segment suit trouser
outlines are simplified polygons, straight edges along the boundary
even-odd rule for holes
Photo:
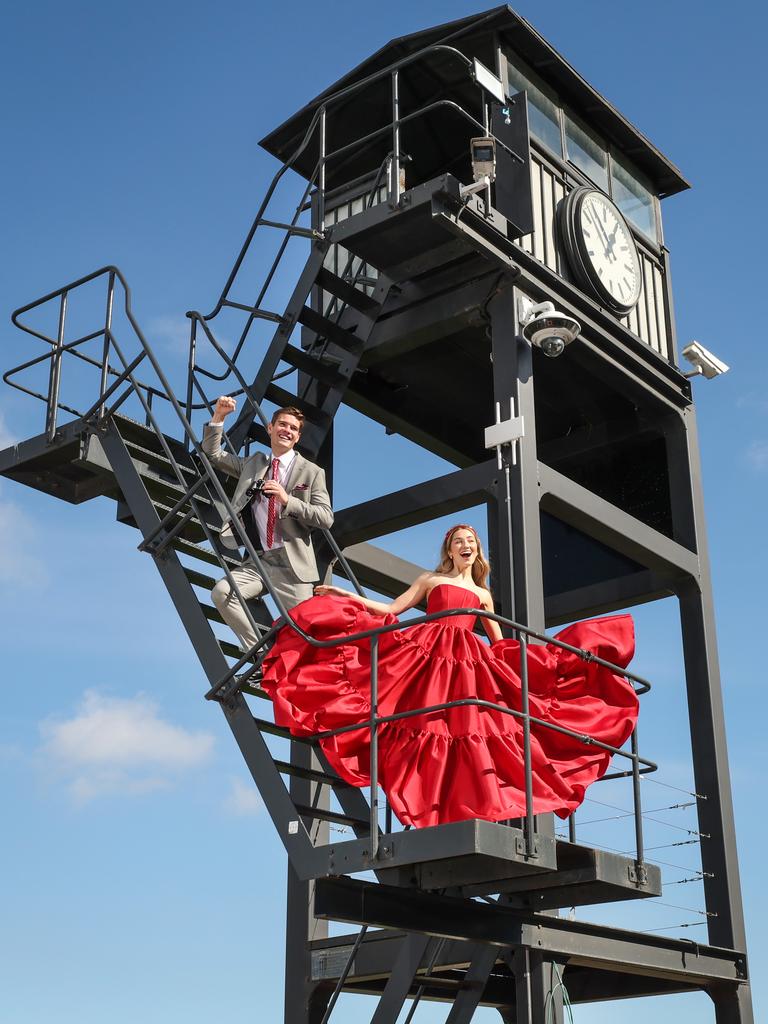
[[[314,584],[297,580],[283,547],[266,552],[260,556],[269,577],[269,582],[288,610],[313,595]],[[214,604],[226,622],[237,636],[244,651],[253,646],[259,638],[247,616],[236,593],[232,591],[229,581],[226,577],[217,582],[211,593]],[[243,599],[248,600],[258,598],[268,590],[254,563],[249,560],[230,571]]]

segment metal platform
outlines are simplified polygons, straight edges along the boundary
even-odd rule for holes
[[[498,268],[516,275],[515,248],[507,237],[507,221],[474,195],[462,202],[459,182],[452,174],[444,174],[402,194],[399,208],[393,209],[386,203],[378,204],[333,227],[332,240],[380,270],[393,282],[410,281],[429,271],[464,258],[476,257],[479,252]]]
[[[496,963],[480,1000],[483,1006],[514,1007],[516,1002],[515,979],[512,964],[517,951],[528,941],[533,948],[558,956],[572,1003],[578,1003],[695,991],[704,987],[746,983],[746,961],[740,953],[684,940],[631,932],[607,926],[534,915],[522,919],[519,914],[518,946],[499,947]],[[345,991],[376,995],[382,992],[408,932],[387,929],[368,933],[357,950],[344,986]],[[459,981],[467,970],[478,945],[464,938],[446,937],[443,933],[457,928],[446,912],[452,901],[435,897],[434,913],[446,913],[446,926],[432,924],[444,940],[435,956],[430,980],[423,966],[414,980],[411,997],[421,985],[427,986],[423,998],[449,1002],[454,997],[440,983]],[[354,933],[325,938],[311,943],[311,973],[317,983],[337,981],[358,937]],[[477,906],[479,915],[509,917],[511,913],[503,908]]]

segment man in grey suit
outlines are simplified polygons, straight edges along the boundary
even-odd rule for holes
[[[232,504],[259,554],[273,588],[288,609],[311,596],[319,575],[310,533],[313,528],[329,528],[334,520],[323,470],[294,451],[300,438],[304,417],[298,408],[288,407],[276,410],[267,428],[271,445],[271,456],[259,452],[245,459],[224,451],[221,445],[224,419],[237,408],[235,399],[222,395],[217,401],[212,419],[204,428],[202,447],[214,467],[238,478]],[[226,576],[212,589],[212,599],[224,620],[236,634],[245,652],[259,639]],[[246,600],[259,597],[267,589],[253,561],[249,559],[231,572],[241,595]],[[230,523],[221,532],[222,544],[236,549],[242,542]]]

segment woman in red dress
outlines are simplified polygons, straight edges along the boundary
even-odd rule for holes
[[[468,818],[501,820],[525,815],[523,720],[496,710],[470,704],[379,725],[379,781],[401,823],[423,827]],[[473,631],[477,617],[470,612],[392,631],[379,636],[379,715],[385,716],[460,699],[475,698],[521,711],[520,642],[503,639],[498,622],[482,618],[490,646]],[[263,662],[263,688],[273,697],[276,723],[289,727],[293,735],[308,735],[366,721],[370,715],[370,641],[366,639],[319,649],[285,626]],[[388,603],[373,601],[334,586],[317,586],[316,595],[291,611],[298,625],[317,640],[340,638],[396,622],[396,616],[426,600],[428,613],[457,609],[482,609],[493,612],[493,600],[486,586],[489,568],[474,528],[460,523],[446,533],[437,570],[422,574],[405,593]],[[623,676],[552,644],[528,646],[530,715],[618,748],[632,735],[639,705],[634,690]],[[553,811],[564,818],[580,805],[587,786],[605,773],[611,753],[532,721],[531,748],[534,814]],[[557,638],[625,668],[635,651],[632,617],[624,615],[585,621],[563,630]],[[369,731],[366,727],[320,741],[330,763],[343,778],[357,786],[369,785]]]

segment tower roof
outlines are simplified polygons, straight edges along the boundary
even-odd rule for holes
[[[299,146],[316,110],[333,96],[361,83],[366,79],[427,47],[440,43],[453,46],[495,67],[493,44],[495,34],[512,49],[557,92],[561,100],[612,143],[648,176],[659,195],[666,197],[691,187],[677,167],[566,61],[531,25],[507,4],[488,11],[433,27],[392,40],[313,99],[308,104],[261,140],[261,146],[281,160],[286,161]],[[370,114],[371,131],[380,124],[383,109],[389,121],[389,82],[387,76],[333,102],[333,126],[329,141],[330,148],[337,148],[360,136],[366,112]],[[417,83],[411,85],[414,98],[426,102],[434,98],[436,73],[444,86],[461,90],[467,77],[463,69],[443,52],[430,57],[430,74],[424,73],[420,84],[416,65],[409,77],[417,76]],[[294,168],[306,177],[312,176],[317,151],[310,146],[293,163]]]

